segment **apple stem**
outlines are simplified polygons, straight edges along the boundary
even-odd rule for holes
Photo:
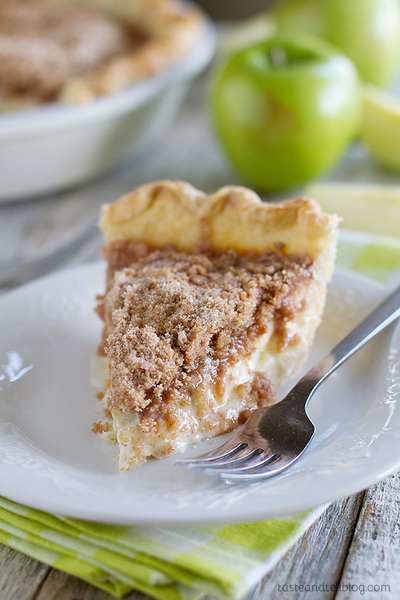
[[[283,47],[276,46],[272,47],[269,51],[269,58],[271,63],[273,67],[279,68],[284,67],[287,63],[287,56],[286,52]]]

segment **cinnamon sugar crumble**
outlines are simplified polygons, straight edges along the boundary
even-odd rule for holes
[[[105,421],[100,421],[92,424],[92,429],[93,433],[98,434],[102,434],[110,431],[111,429],[109,422]]]
[[[299,283],[312,276],[312,261],[307,255],[287,256],[282,249],[240,254],[233,250],[184,253],[169,247],[154,249],[133,242],[118,242],[110,245],[106,250],[109,262],[108,291],[98,310],[105,322],[105,352],[108,358],[110,383],[108,405],[111,409],[134,410],[139,414],[142,430],[150,430],[159,414],[172,419],[176,405],[190,402],[193,390],[199,389],[210,380],[216,381],[222,377],[226,366],[250,355],[255,349],[258,338],[272,326],[283,329],[282,323],[300,308],[293,303],[293,291]],[[261,374],[256,374],[251,384],[256,406],[271,400],[272,389],[267,378]]]
[[[126,26],[93,9],[67,5],[50,5],[39,0],[29,2],[5,2],[0,4],[0,95],[24,95],[28,94],[40,101],[46,102],[54,100],[67,80],[73,76],[89,71],[117,55],[136,47],[144,38],[144,33]]]

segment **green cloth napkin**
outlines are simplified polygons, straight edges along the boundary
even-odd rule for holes
[[[20,505],[0,497],[0,542],[52,566],[82,579],[120,598],[134,588],[161,600],[194,600],[208,593],[224,598],[240,598],[260,580],[322,513],[325,507],[286,517],[251,523],[222,526],[183,526],[177,527],[155,526],[119,526],[82,521],[49,514]]]
[[[295,515],[252,523],[223,526],[193,526],[177,527],[143,526],[127,527],[86,522],[49,514],[25,507],[0,497],[0,542],[52,566],[80,578],[119,597],[134,589],[141,591],[161,600],[190,600],[198,598],[207,593],[230,599],[240,598],[258,582],[323,512],[324,507]],[[400,282],[400,239],[343,231],[340,238],[337,264],[354,270],[391,286]]]

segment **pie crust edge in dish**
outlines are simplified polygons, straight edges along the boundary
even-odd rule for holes
[[[124,25],[139,28],[146,38],[137,47],[118,54],[106,60],[101,64],[81,73],[71,75],[59,91],[56,101],[67,103],[84,103],[99,97],[117,92],[135,83],[160,73],[187,55],[197,42],[205,25],[204,17],[196,7],[185,4],[179,0],[35,0],[32,4],[53,7],[70,7],[80,9],[91,9]],[[32,107],[42,103],[36,98],[34,89],[20,94],[10,93],[0,99],[0,111],[5,112]],[[4,61],[10,51],[12,39],[7,33],[4,42]],[[0,0],[0,5],[28,4],[27,0]],[[34,56],[36,48],[32,48],[29,56],[38,61],[39,56]],[[22,45],[17,41],[17,54],[21,51],[28,39]],[[0,43],[0,59],[2,55],[2,47]],[[37,67],[32,62],[32,70]]]
[[[85,75],[70,82],[65,88],[61,95],[62,100],[72,102],[85,102],[94,98],[119,91],[133,83],[150,77],[159,73],[187,54],[197,41],[204,24],[204,19],[199,11],[176,0],[108,0],[84,0],[83,5],[94,7],[113,17],[132,24],[139,23],[149,36],[149,40],[133,53],[112,60],[93,74]],[[79,5],[83,0],[74,0]],[[72,0],[61,0],[67,2]]]
[[[296,307],[288,322],[284,324],[286,338],[290,337],[290,343],[279,345],[272,329],[257,342],[253,354],[244,361],[236,363],[223,384],[220,398],[208,403],[206,409],[197,398],[202,416],[195,426],[196,416],[189,408],[176,413],[176,421],[164,427],[161,421],[145,432],[141,429],[137,410],[119,410],[114,406],[112,412],[112,427],[103,422],[97,429],[109,441],[118,441],[120,470],[124,470],[135,466],[150,456],[161,457],[170,453],[182,451],[189,445],[235,428],[258,405],[247,398],[243,399],[243,385],[248,385],[255,372],[266,373],[273,385],[279,384],[298,371],[307,355],[323,312],[327,284],[331,276],[335,259],[338,221],[336,216],[322,213],[317,204],[310,199],[298,198],[278,203],[265,203],[253,192],[245,188],[228,186],[208,196],[186,183],[179,181],[160,181],[141,186],[111,205],[103,207],[100,223],[108,247],[119,240],[140,242],[156,248],[172,246],[181,252],[193,253],[207,247],[217,252],[233,248],[238,254],[276,250],[287,255],[307,255],[312,261],[312,275],[294,288],[292,305]],[[99,359],[100,370],[104,368],[104,357]],[[108,391],[103,401],[107,406]],[[111,285],[109,269],[109,290]]]

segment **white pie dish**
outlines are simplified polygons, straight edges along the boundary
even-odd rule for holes
[[[114,167],[124,160],[137,155],[161,139],[168,129],[189,84],[211,61],[215,47],[215,32],[211,22],[205,18],[204,30],[193,49],[186,57],[162,73],[129,87],[123,91],[103,97],[83,105],[54,104],[20,112],[0,114],[0,202],[9,202],[33,197],[71,187],[86,182]]]

